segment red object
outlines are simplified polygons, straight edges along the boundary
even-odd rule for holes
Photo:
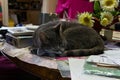
[[[89,2],[89,0],[58,0],[57,6],[56,9],[56,13],[60,15],[60,17],[63,17],[64,13],[64,11],[66,11],[68,15],[69,18],[71,19],[75,19],[76,18],[78,13],[87,12],[93,12],[93,7],[94,3],[93,2]]]
[[[5,57],[0,55],[0,80],[39,80],[41,79],[37,77],[27,73],[27,72],[24,71],[20,69],[13,63],[8,59]]]

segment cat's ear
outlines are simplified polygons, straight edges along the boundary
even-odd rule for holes
[[[47,44],[48,43],[47,36],[44,32],[40,32],[39,36],[42,43]]]
[[[61,36],[62,30],[62,23],[60,21],[58,24],[53,27],[57,35],[58,34],[60,36]]]

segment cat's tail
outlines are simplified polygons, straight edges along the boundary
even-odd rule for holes
[[[78,56],[83,56],[96,55],[104,53],[104,46],[98,46],[88,49],[77,49],[65,51],[63,54],[60,55],[62,56],[66,57],[64,56],[70,56],[68,57],[72,56],[70,57],[75,56],[73,57]]]

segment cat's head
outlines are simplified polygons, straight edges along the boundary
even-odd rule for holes
[[[55,23],[57,24],[50,26],[52,25],[49,25],[50,27],[43,30],[40,30],[38,38],[41,43],[41,49],[43,49],[47,51],[48,52],[59,54],[63,54],[62,53],[64,50],[63,39],[62,28],[62,24],[60,21],[59,23]]]

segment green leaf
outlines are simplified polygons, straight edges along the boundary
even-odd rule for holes
[[[102,10],[100,6],[100,2],[97,0],[95,1],[94,2],[94,12],[93,16],[94,16],[98,18],[100,18],[100,14]]]
[[[94,1],[94,12],[97,13],[101,12],[100,2],[98,1]]]

